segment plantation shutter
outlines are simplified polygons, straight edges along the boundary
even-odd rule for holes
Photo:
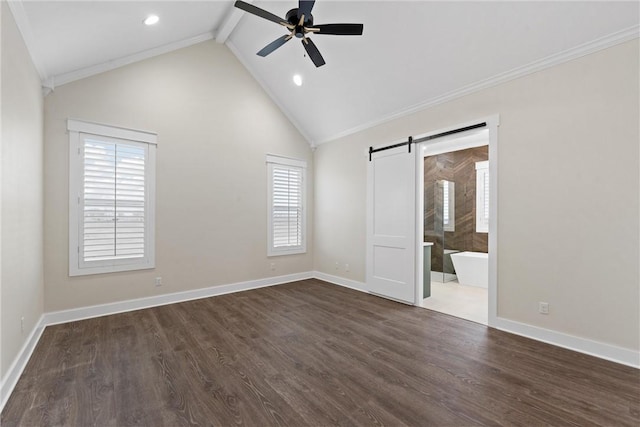
[[[443,195],[442,199],[443,215],[443,230],[451,232],[455,231],[455,199],[454,193],[455,183],[446,180],[442,180],[442,191]]]
[[[157,133],[89,122],[68,118],[67,127],[69,135],[69,276],[76,276],[148,269],[155,268],[155,175],[157,151]]]
[[[145,174],[147,155],[147,145],[124,142],[115,142],[88,135],[83,135],[84,162],[83,167],[83,185],[80,203],[82,219],[80,242],[80,261],[84,263],[141,258],[145,256],[145,222],[147,206]]]
[[[484,161],[480,162],[476,162],[476,232],[488,232],[489,224],[489,206],[490,194],[488,161]]]
[[[483,209],[484,217],[483,219],[486,226],[488,227],[489,221],[489,173],[488,169],[485,169],[483,175],[483,180],[484,192],[483,190],[484,197],[482,209]]]
[[[305,251],[304,226],[304,163],[299,161],[286,161],[290,159],[276,158],[269,155],[268,160],[269,188],[269,255],[275,255],[289,253],[300,253]]]
[[[275,248],[295,246],[301,246],[302,240],[302,169],[296,168],[274,165],[273,169],[273,203],[272,207],[273,223],[273,245]]]
[[[444,182],[443,180],[443,222],[444,226],[448,226],[450,222],[450,217],[449,219],[450,214],[449,193],[449,182],[445,180]]]

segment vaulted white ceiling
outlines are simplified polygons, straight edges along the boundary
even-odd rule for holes
[[[11,2],[11,7],[45,85],[54,86],[157,54],[216,37],[224,42],[262,85],[276,103],[312,144],[321,143],[406,113],[637,37],[640,11],[638,1],[533,1],[471,2],[449,1],[345,1],[317,0],[313,12],[315,24],[350,22],[364,23],[364,36],[311,36],[326,60],[326,66],[316,68],[306,56],[301,41],[295,38],[264,59],[254,54],[267,44],[285,34],[283,27],[233,8],[233,1],[31,1]],[[298,3],[294,0],[284,1],[253,1],[255,5],[282,17]],[[142,19],[152,12],[160,17],[160,23],[151,27],[142,26]],[[291,80],[294,73],[303,76],[303,85],[297,88]]]

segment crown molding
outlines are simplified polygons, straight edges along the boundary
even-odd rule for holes
[[[52,89],[58,86],[82,79],[127,65],[180,49],[206,41],[213,39],[215,34],[209,32],[186,39],[143,51],[107,62],[54,76],[48,82],[43,81],[43,85]]]
[[[49,77],[46,69],[42,63],[37,58],[33,33],[23,4],[23,0],[8,0],[7,4],[13,16],[15,22],[26,46],[33,64],[40,77],[43,82],[47,81]]]
[[[620,44],[640,37],[640,25],[636,25],[608,35],[522,66],[466,86],[461,88],[396,111],[386,116],[370,121],[319,140],[317,146],[382,124],[449,101],[534,73]]]
[[[221,44],[225,43],[230,35],[236,27],[244,15],[244,11],[241,10],[232,5],[223,22],[216,34],[216,42]],[[246,3],[252,4],[254,0],[245,0]]]

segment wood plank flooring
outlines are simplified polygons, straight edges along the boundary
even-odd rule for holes
[[[640,426],[640,370],[627,367],[488,328],[478,324],[420,308],[411,307],[315,280],[307,280],[283,285],[48,327],[1,415],[1,426],[127,426],[131,425],[166,426],[198,425],[301,426],[350,425],[374,426],[569,425]]]

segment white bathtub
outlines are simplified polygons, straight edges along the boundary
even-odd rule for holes
[[[470,252],[460,252],[451,254],[451,258],[455,269],[458,281],[460,284],[488,288],[488,253]]]

